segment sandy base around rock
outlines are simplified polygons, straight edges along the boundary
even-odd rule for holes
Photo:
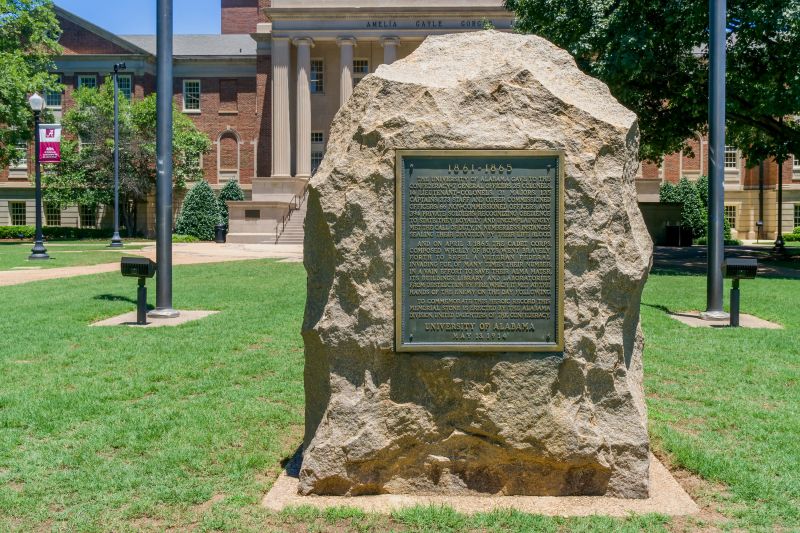
[[[205,318],[219,313],[219,311],[180,311],[180,316],[173,318],[152,318],[148,316],[146,325],[140,325],[136,324],[136,310],[91,324],[94,327],[119,326],[121,325],[142,328],[172,327]]]
[[[420,505],[448,506],[461,513],[469,514],[481,512],[490,512],[497,509],[512,509],[526,513],[565,517],[597,515],[623,517],[632,513],[639,514],[656,513],[672,516],[683,516],[698,513],[700,509],[664,466],[652,455],[650,461],[650,497],[646,499],[625,499],[596,496],[540,497],[450,496],[385,495],[352,497],[336,496],[302,496],[298,494],[298,479],[286,471],[282,473],[262,502],[263,506],[272,511],[281,511],[286,508],[306,505],[321,509],[346,506],[368,512],[387,514],[396,510]]]
[[[708,328],[720,328],[729,327],[729,320],[717,321],[710,321],[701,319],[699,311],[688,311],[690,312],[670,313],[669,316],[678,321],[688,326],[695,328],[705,327]],[[783,329],[782,325],[772,322],[747,314],[740,314],[740,327],[755,329]]]

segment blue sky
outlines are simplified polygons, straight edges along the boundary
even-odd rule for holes
[[[155,20],[156,0],[136,0],[125,2],[114,0],[55,0],[55,4],[105,29],[117,34],[155,34]],[[220,33],[220,0],[174,0],[174,31],[181,34],[194,33]]]

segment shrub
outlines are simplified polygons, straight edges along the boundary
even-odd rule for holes
[[[227,226],[229,221],[229,217],[228,208],[226,204],[227,201],[244,201],[245,197],[242,189],[236,181],[229,181],[220,191],[218,199],[219,208],[221,223]]]
[[[796,232],[789,234],[784,234],[783,237],[784,242],[800,242],[800,233]]]
[[[110,238],[114,232],[110,229],[80,228],[71,227],[43,226],[43,234],[46,240],[69,240],[92,239],[101,239]],[[24,226],[0,226],[0,239],[33,239],[35,236],[35,226],[29,225]]]
[[[729,246],[737,246],[742,245],[742,241],[730,238],[724,238],[724,245]],[[706,235],[702,237],[698,238],[695,242],[696,245],[700,245],[704,246],[708,244]]]
[[[190,190],[185,197],[182,208],[175,227],[175,233],[194,236],[201,240],[208,241],[213,240],[214,234],[214,228],[219,222],[220,218],[218,204],[212,189],[208,183],[203,180]]]
[[[173,234],[172,239],[172,243],[192,243],[199,242],[199,239],[196,237],[191,235]]]

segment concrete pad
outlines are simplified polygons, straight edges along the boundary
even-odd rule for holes
[[[670,313],[669,316],[688,326],[695,328],[703,327],[718,328],[729,327],[729,320],[717,321],[708,321],[700,318],[700,312],[696,311],[688,311],[690,312]],[[740,314],[740,327],[755,329],[784,329],[782,325],[758,318],[754,316],[746,314]]]
[[[650,460],[650,498],[634,500],[596,496],[546,497],[514,496],[442,496],[386,495],[349,497],[343,496],[301,496],[297,494],[298,479],[284,470],[262,502],[263,507],[273,511],[280,511],[286,508],[306,505],[321,509],[336,507],[356,508],[366,512],[388,514],[395,510],[417,506],[446,506],[465,514],[488,512],[499,509],[512,509],[526,513],[565,517],[597,515],[624,517],[630,514],[658,513],[671,516],[682,516],[698,513],[699,508],[668,471],[652,454]]]
[[[148,316],[146,325],[140,325],[136,324],[136,310],[91,324],[94,327],[118,326],[122,325],[143,328],[173,327],[190,322],[202,319],[219,313],[219,311],[180,311],[180,316],[173,318],[152,318]]]

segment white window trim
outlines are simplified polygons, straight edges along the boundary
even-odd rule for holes
[[[23,201],[8,201],[8,206],[9,224],[13,226],[23,226],[28,224],[27,211],[27,202]],[[24,214],[25,218],[24,220],[25,224],[19,224],[15,223],[14,219],[14,215],[12,207],[13,204],[22,204],[24,207]]]
[[[83,88],[82,79],[86,78],[90,78],[94,79],[94,87],[92,88],[97,88],[98,86],[97,74],[80,74],[78,75],[77,76],[77,87],[78,89]]]
[[[182,83],[182,111],[187,114],[200,114],[202,111],[201,107],[202,95],[202,84],[200,79],[185,79]],[[198,86],[197,99],[198,97],[198,108],[187,108],[186,105],[187,100],[186,97],[187,92],[186,87],[187,83],[194,83],[196,82]]]
[[[358,57],[353,59],[352,71],[353,87],[371,73],[371,67],[369,58],[363,57]],[[367,73],[356,73],[355,68],[355,63],[358,61],[362,61],[366,62],[367,68]]]
[[[47,104],[47,91],[45,94],[45,98],[46,108],[48,109],[57,111],[62,109],[63,105],[64,93],[65,95],[63,88],[60,92],[60,104],[56,106],[57,105],[51,105]],[[63,85],[63,75],[58,72],[58,83]]]
[[[325,143],[325,136],[323,131],[312,131],[311,134],[311,141],[312,145],[324,145]],[[317,141],[314,140],[314,136],[315,134],[319,134],[321,138],[321,140]]]
[[[734,219],[734,224],[731,224],[731,231],[737,231],[737,225],[740,219],[741,207],[741,203],[725,203],[723,209],[723,213],[724,217],[723,220],[727,220],[728,217],[724,214],[727,208],[731,207],[735,210]]]
[[[133,76],[132,74],[118,74],[118,80],[125,78],[130,80],[130,96],[129,101],[133,101],[135,90]],[[124,95],[120,87],[120,95],[124,96]]]
[[[326,81],[326,63],[323,57],[312,57],[310,61],[310,65],[313,65],[314,62],[319,62],[322,66],[321,70],[322,74],[322,90],[316,92],[312,89],[313,85],[312,82],[312,78],[313,66],[309,66],[309,90],[311,95],[325,95],[327,82]]]
[[[18,160],[9,162],[9,171],[13,173],[27,173],[28,169],[29,152],[28,143],[21,143],[16,147],[23,150],[23,157]]]

